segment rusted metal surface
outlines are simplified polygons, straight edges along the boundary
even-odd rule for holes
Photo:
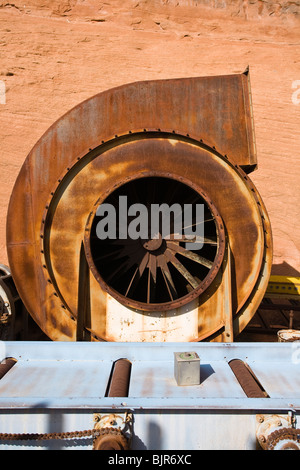
[[[94,450],[114,450],[123,451],[129,449],[128,442],[126,438],[123,433],[115,429],[111,428],[112,429],[106,428],[108,429],[103,430],[101,435],[94,440]]]
[[[107,396],[112,397],[124,397],[128,396],[129,386],[130,380],[131,362],[126,359],[120,359],[115,362],[110,382],[108,391]]]
[[[300,450],[300,429],[290,428],[286,428],[278,429],[269,435],[265,446],[266,450]]]
[[[2,360],[0,364],[0,379],[2,379],[7,372],[16,364],[17,360],[14,358],[5,358],[7,359]]]
[[[229,362],[229,365],[232,370],[245,393],[248,398],[264,398],[267,396],[250,369],[242,360],[234,359]]]
[[[99,94],[80,104],[56,122],[37,143],[26,159],[16,182],[9,206],[7,226],[7,242],[9,262],[18,291],[27,309],[44,332],[53,340],[166,341],[232,340],[249,322],[261,301],[268,283],[272,259],[272,243],[269,219],[259,194],[247,174],[257,165],[249,83],[249,74],[143,82],[127,85]],[[208,233],[203,252],[192,252],[173,240],[156,247],[153,239],[144,240],[143,246],[122,246],[128,261],[113,266],[114,253],[101,248],[100,256],[108,256],[108,263],[95,259],[98,252],[92,241],[95,212],[100,204],[130,184],[142,195],[140,183],[153,190],[152,182],[162,179],[167,184],[160,186],[160,202],[171,200],[165,195],[177,186],[176,201],[183,203],[189,191],[201,198],[213,220],[212,228],[206,223]],[[135,283],[144,271],[149,278],[141,298],[142,286]],[[125,277],[120,288],[117,279],[120,271]]]
[[[295,412],[290,411],[288,415],[276,414],[258,414],[256,417],[257,422],[256,437],[262,449],[267,450],[299,450],[299,444],[300,440],[299,429],[296,428],[297,421]]]

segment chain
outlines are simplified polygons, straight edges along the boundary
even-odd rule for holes
[[[104,428],[99,430],[95,428],[91,430],[75,431],[71,432],[51,433],[20,433],[22,434],[14,433],[0,433],[0,440],[10,440],[8,441],[17,440],[32,440],[39,441],[43,440],[60,439],[69,439],[80,438],[90,436],[93,438],[93,449],[95,449],[95,443],[97,438],[103,435],[112,434],[122,436],[124,449],[128,449],[128,440],[124,434],[119,430],[112,428]]]
[[[34,441],[49,440],[72,439],[85,437],[89,437],[89,436],[93,438],[93,446],[94,446],[96,439],[101,436],[108,434],[121,435],[124,441],[124,446],[128,445],[128,439],[125,435],[121,430],[110,427],[104,427],[101,429],[94,428],[89,430],[66,432],[48,433],[0,433],[0,441],[27,440],[36,440]],[[127,413],[126,412],[125,423],[131,423],[132,419],[132,415]]]
[[[0,440],[40,440],[63,439],[68,439],[79,438],[88,436],[92,436],[93,438],[98,437],[101,433],[101,431],[94,429],[90,430],[76,431],[71,432],[53,433],[23,433],[19,434],[15,433],[16,434],[10,433],[0,433]]]

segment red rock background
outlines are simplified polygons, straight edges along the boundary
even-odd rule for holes
[[[5,233],[7,207],[14,182],[27,154],[46,129],[65,112],[86,98],[112,87],[139,80],[172,78],[240,73],[249,65],[250,69],[259,168],[251,176],[265,203],[272,223],[274,243],[274,257],[273,274],[300,276],[299,176],[300,126],[300,1],[248,0],[110,0],[104,2],[93,0],[16,0],[11,3],[0,1],[0,218],[0,263],[7,264]]]

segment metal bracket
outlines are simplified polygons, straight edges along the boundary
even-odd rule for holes
[[[101,430],[108,428],[113,428],[122,432],[126,436],[129,441],[132,439],[133,431],[133,414],[130,412],[124,412],[126,413],[117,414],[109,413],[105,414],[97,413],[94,414],[94,423],[95,421],[94,429]]]
[[[286,428],[296,428],[296,414],[294,410],[290,410],[287,415],[278,415],[274,414],[270,415],[265,415],[261,414],[256,416],[257,425],[256,434],[257,439],[262,448],[265,449],[267,441],[268,436],[275,431],[279,429]]]

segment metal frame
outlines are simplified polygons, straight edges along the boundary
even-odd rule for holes
[[[178,387],[174,377],[173,352],[187,351],[188,343],[129,343],[43,342],[2,342],[2,358],[13,357],[19,362],[0,381],[0,410],[18,408],[23,410],[32,408],[86,410],[102,409],[137,410],[230,410],[242,411],[249,410],[300,410],[300,343],[193,343],[193,350],[199,355],[202,372],[200,386]],[[242,359],[248,363],[268,393],[270,398],[258,399],[247,398],[230,370],[228,363],[233,358]],[[132,369],[129,396],[112,398],[104,396],[105,391],[112,363],[122,356],[132,362]],[[37,374],[42,371],[44,375],[37,381],[33,380],[33,373]],[[83,385],[84,381],[83,372],[90,380]],[[40,383],[43,379],[47,379],[45,383]]]
[[[300,408],[300,386],[299,343],[193,343],[193,349],[200,357],[201,385],[177,386],[174,374],[174,351],[188,351],[190,343],[129,343],[51,342],[4,342],[0,344],[1,357],[14,356],[18,361],[0,381],[0,433],[73,433],[83,437],[72,439],[0,441],[0,449],[29,450],[33,449],[92,450],[94,439],[84,437],[84,430],[93,429],[99,417],[109,421],[111,416],[132,416],[131,450],[192,450],[196,449],[233,450],[255,450],[261,447],[257,437],[263,420],[269,418],[275,422],[290,422],[292,426],[296,426]],[[112,365],[120,357],[127,357],[133,363],[128,397],[105,397],[105,389]],[[269,398],[247,398],[227,363],[234,358],[245,360],[268,393]]]
[[[292,298],[300,298],[300,277],[287,276],[283,276],[271,275],[269,281],[265,296],[269,298],[276,296]]]

